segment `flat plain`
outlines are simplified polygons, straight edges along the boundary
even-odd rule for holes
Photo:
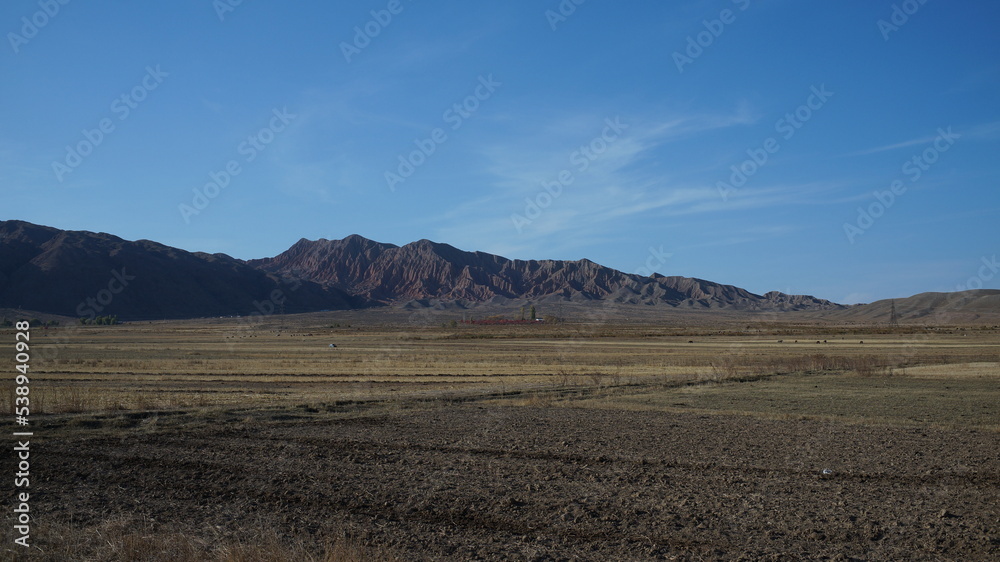
[[[265,318],[254,323],[231,319],[34,329],[32,383],[32,554],[12,550],[11,529],[5,529],[4,558],[21,560],[481,560],[996,559],[1000,548],[1000,327],[983,325],[879,327],[822,323],[767,323],[569,322],[495,326],[444,322],[427,325],[333,314]],[[4,494],[14,494],[11,479],[4,479]],[[0,397],[13,406],[9,386]]]

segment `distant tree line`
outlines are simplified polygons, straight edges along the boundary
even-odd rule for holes
[[[475,325],[488,324],[534,324],[540,322],[548,324],[556,324],[564,320],[553,315],[546,315],[540,319],[534,305],[521,307],[519,319],[513,319],[507,318],[502,315],[491,315],[479,320],[472,316],[468,319],[463,319],[462,324],[471,324]],[[445,327],[455,327],[456,321],[450,323],[446,323],[441,326]]]

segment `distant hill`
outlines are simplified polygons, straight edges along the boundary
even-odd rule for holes
[[[825,313],[821,317],[831,320],[843,322],[874,323],[888,323],[891,318],[891,308],[895,305],[897,317],[900,324],[958,324],[981,321],[992,322],[1000,322],[1000,290],[972,290],[952,293],[928,292],[905,298],[881,300],[868,304],[857,305]]]
[[[183,318],[250,314],[256,311],[288,313],[369,306],[368,301],[309,281],[296,282],[250,267],[240,260],[221,254],[192,253],[145,240],[131,242],[106,233],[61,230],[20,221],[0,221],[0,308],[13,308],[76,317],[94,315],[118,315],[121,320]]]
[[[624,273],[584,259],[577,261],[540,260],[512,260],[488,253],[462,251],[449,245],[422,240],[399,247],[353,235],[341,240],[301,240],[277,257],[246,262],[269,273],[295,276],[332,286],[354,295],[386,304],[400,304],[432,300],[476,303],[512,300],[583,302],[599,300],[620,303],[695,308],[733,308],[743,310],[834,310],[846,307],[809,296],[786,295],[778,292],[756,295],[738,287],[687,277],[654,275],[649,277]]]

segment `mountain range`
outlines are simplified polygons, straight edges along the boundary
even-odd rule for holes
[[[273,274],[305,279],[340,289],[350,294],[383,304],[396,304],[427,299],[475,303],[515,300],[580,302],[608,300],[618,303],[703,308],[735,308],[747,310],[765,310],[834,309],[843,307],[832,302],[807,296],[786,295],[778,292],[756,295],[738,287],[692,278],[654,274],[650,276],[623,273],[585,259],[574,261],[550,260],[512,260],[488,253],[463,251],[449,245],[423,240],[400,246],[371,241],[356,234],[341,240],[301,240],[277,257],[248,261],[249,265]]]
[[[586,260],[512,260],[488,253],[463,251],[449,245],[422,240],[401,246],[376,242],[355,234],[340,240],[300,240],[275,257],[245,261],[222,254],[190,252],[147,240],[127,241],[110,234],[64,230],[13,220],[0,222],[0,307],[71,316],[116,315],[120,318],[134,320],[309,312],[391,306],[403,307],[428,306],[443,303],[464,308],[488,304],[529,303],[600,303],[630,306],[742,311],[815,311],[833,315],[847,315],[853,308],[813,297],[770,292],[760,296],[738,287],[693,278],[655,274],[648,276],[626,273]]]

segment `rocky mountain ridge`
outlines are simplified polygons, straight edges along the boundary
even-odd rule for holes
[[[557,300],[580,302],[602,300],[631,304],[759,310],[841,309],[842,305],[814,297],[771,292],[760,296],[737,287],[694,278],[654,274],[647,277],[621,272],[586,259],[575,261],[551,260],[512,260],[488,253],[463,251],[449,245],[422,240],[401,246],[376,242],[356,234],[340,240],[300,240],[286,251],[272,258],[252,260],[247,263],[270,273],[301,278],[334,287],[351,294],[385,304],[395,304],[424,299],[448,301],[486,302],[498,299],[546,301]]]

